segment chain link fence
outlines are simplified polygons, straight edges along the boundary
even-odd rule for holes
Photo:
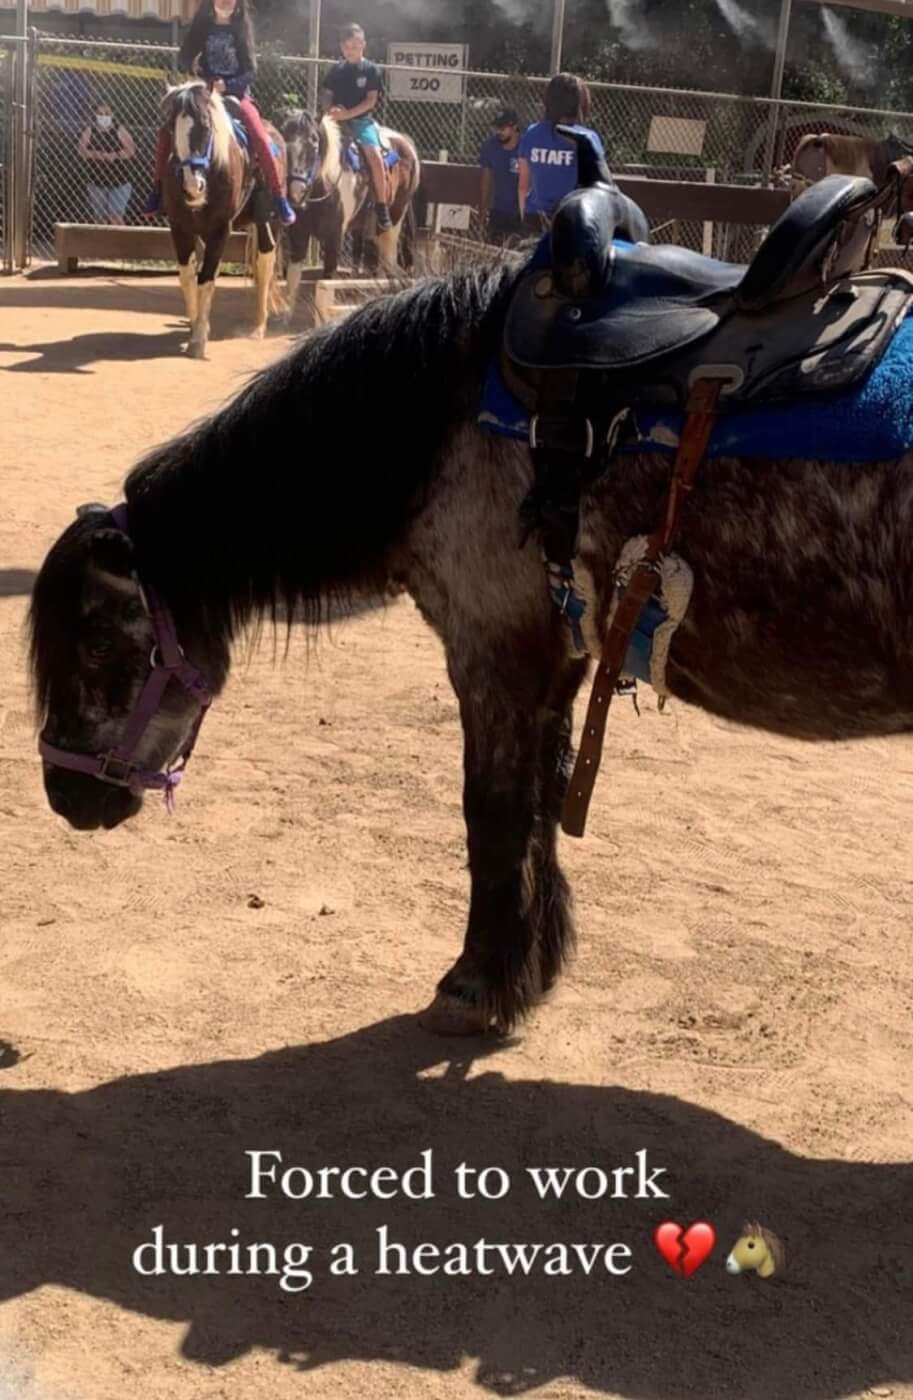
[[[90,44],[42,39],[38,47],[35,95],[36,140],[32,224],[32,251],[39,256],[52,256],[55,222],[111,222],[110,209],[117,209],[114,220],[132,224],[142,223],[142,208],[151,186],[160,99],[172,74],[176,49],[162,47]],[[110,107],[115,129],[124,133],[126,156],[116,162],[97,162],[79,149],[101,102]],[[104,219],[97,216],[106,205],[108,212]]]
[[[55,222],[99,222],[98,170],[79,148],[99,101],[110,105],[116,126],[128,134],[127,155],[102,177],[109,189],[116,178],[126,224],[144,223],[142,210],[151,185],[160,98],[169,82],[179,81],[174,47],[40,37],[35,50],[34,119],[36,130],[31,234],[33,255],[52,257]],[[879,136],[890,130],[913,143],[913,113],[854,110],[715,94],[591,82],[592,124],[602,136],[613,172],[664,179],[755,185],[768,183],[772,171],[790,160],[798,140],[808,132],[830,130]],[[454,100],[440,100],[426,68],[386,68],[379,120],[412,136],[424,161],[441,159],[474,164],[499,107],[514,106],[523,125],[541,119],[546,78],[449,70],[438,86]],[[265,50],[260,53],[254,96],[265,117],[278,125],[290,107],[315,108],[328,62],[283,55]],[[653,237],[740,262],[750,255],[763,229],[677,220],[654,225]],[[9,101],[3,98],[11,76],[6,51],[0,46],[0,162],[3,158]],[[478,217],[473,211],[466,226],[446,227],[448,237],[479,239]],[[414,85],[421,95],[404,97]],[[5,206],[0,192],[0,228]]]

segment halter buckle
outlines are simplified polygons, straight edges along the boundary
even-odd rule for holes
[[[102,780],[117,786],[126,787],[130,786],[135,766],[130,760],[117,755],[112,750],[101,756],[99,770],[96,776]]]
[[[151,671],[161,667],[167,669],[173,669],[173,664],[171,668],[165,663],[158,643],[154,643],[151,649],[149,659],[149,664]],[[182,661],[186,659],[183,647],[177,643],[177,653]]]

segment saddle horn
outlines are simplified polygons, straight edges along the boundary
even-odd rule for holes
[[[577,145],[578,186],[559,203],[553,219],[550,240],[553,275],[558,289],[569,296],[582,297],[594,291],[608,280],[614,237],[635,243],[649,243],[649,225],[640,208],[618,189],[603,157],[599,154],[588,133],[573,127],[560,125],[555,129]]]
[[[570,125],[558,124],[555,129],[561,135],[574,142],[577,148],[577,188],[589,188],[598,184],[602,184],[614,187],[614,181],[605,159],[598,152],[588,132]]]

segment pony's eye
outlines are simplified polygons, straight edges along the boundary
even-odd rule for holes
[[[96,666],[101,664],[108,655],[111,649],[111,644],[108,642],[101,642],[91,645],[87,650],[87,661],[90,666]]]
[[[112,648],[113,642],[113,637],[110,632],[94,627],[85,638],[83,644],[83,649],[87,664],[92,665],[98,665],[105,660]]]
[[[753,1250],[755,1247],[755,1240],[749,1240],[747,1246],[749,1250]]]

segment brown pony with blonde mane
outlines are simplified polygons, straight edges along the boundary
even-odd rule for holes
[[[215,281],[231,229],[249,228],[248,263],[253,265],[256,294],[256,317],[253,336],[259,340],[264,337],[272,299],[275,304],[274,277],[276,235],[271,214],[271,200],[247,149],[237,140],[229,113],[230,101],[197,79],[169,89],[162,103],[162,126],[171,132],[171,153],[163,185],[164,204],[174,245],[191,333],[187,353],[196,358],[206,358]],[[281,179],[285,179],[285,145],[277,129],[265,122],[268,137],[277,150]],[[204,249],[199,269],[191,262],[200,243]]]

